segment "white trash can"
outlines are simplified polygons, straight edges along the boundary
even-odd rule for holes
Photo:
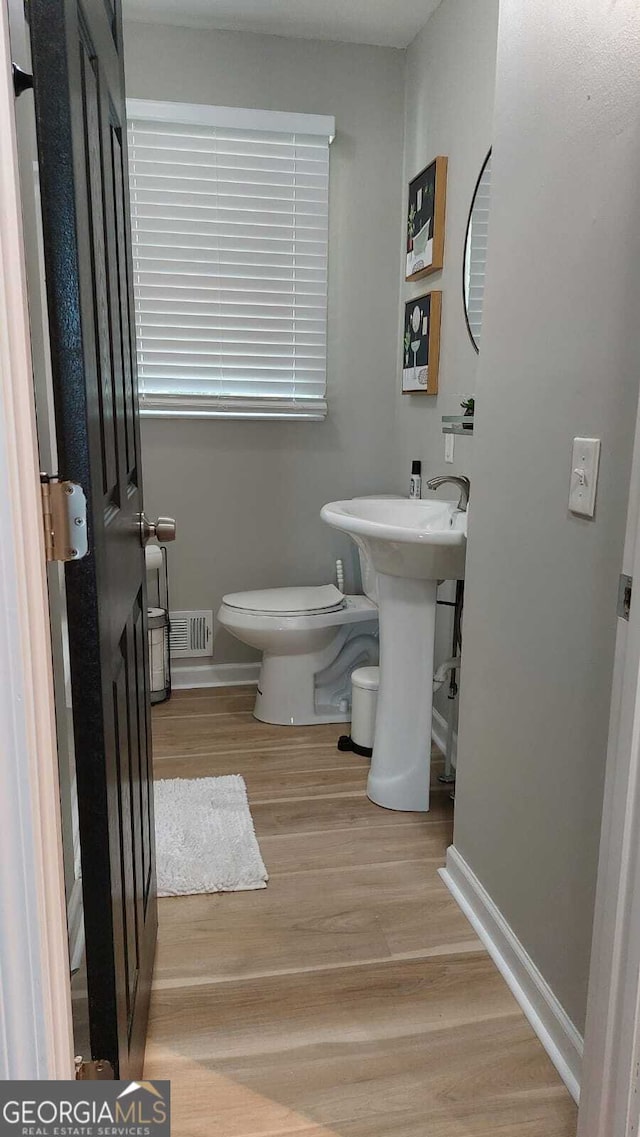
[[[352,709],[351,736],[341,736],[338,745],[339,750],[349,750],[366,757],[371,757],[373,749],[379,680],[379,667],[368,666],[355,669],[352,674]]]

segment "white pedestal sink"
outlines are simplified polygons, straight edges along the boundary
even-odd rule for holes
[[[451,502],[381,498],[354,498],[325,505],[320,513],[325,522],[346,532],[367,551],[377,573],[380,635],[380,680],[374,746],[367,789],[370,799],[383,807],[406,811],[428,811],[429,805],[433,663],[437,581],[447,579],[463,579],[466,549],[466,515]]]

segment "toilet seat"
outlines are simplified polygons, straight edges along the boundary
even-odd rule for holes
[[[228,594],[223,597],[223,604],[232,609],[249,614],[278,617],[292,617],[336,612],[342,610],[346,603],[344,595],[333,585],[315,587],[287,587]]]

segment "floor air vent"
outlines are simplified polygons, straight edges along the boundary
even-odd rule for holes
[[[182,657],[209,656],[213,654],[213,610],[203,610],[201,611],[179,611],[170,613],[170,655],[175,658]]]

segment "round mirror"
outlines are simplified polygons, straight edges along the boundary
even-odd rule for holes
[[[482,322],[486,260],[491,184],[491,149],[486,158],[476,184],[469,215],[466,234],[463,273],[463,294],[465,314],[468,331],[475,349],[479,350]]]

